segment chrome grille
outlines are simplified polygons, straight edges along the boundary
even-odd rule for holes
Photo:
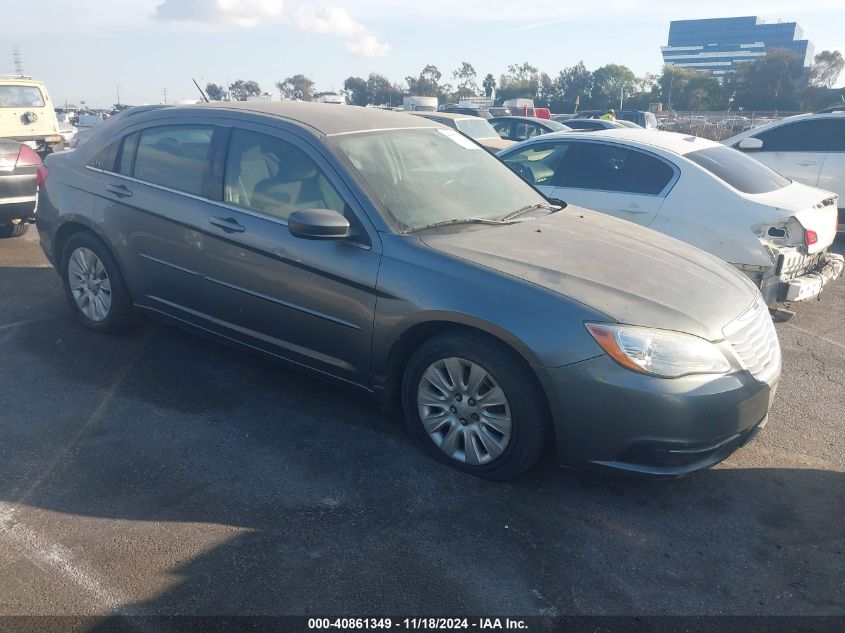
[[[754,303],[741,315],[725,327],[723,331],[741,365],[746,369],[759,381],[768,382],[779,374],[781,366],[781,350],[775,329],[767,307],[762,297],[758,296]]]

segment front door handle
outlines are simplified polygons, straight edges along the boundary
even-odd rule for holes
[[[621,212],[631,214],[645,214],[650,212],[647,210],[643,210],[635,208],[626,208],[624,209],[620,209],[619,212]]]
[[[819,163],[815,161],[797,161],[795,164],[799,166],[805,167],[810,166],[816,165]]]
[[[209,218],[209,222],[227,232],[236,232],[240,233],[245,231],[245,227],[239,223],[236,219],[229,217],[225,218],[213,217]]]
[[[111,184],[106,186],[106,190],[112,193],[121,198],[126,197],[132,197],[132,192],[127,186],[122,184],[118,185]]]

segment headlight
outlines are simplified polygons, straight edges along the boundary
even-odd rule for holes
[[[636,372],[669,378],[673,378],[691,374],[723,374],[731,371],[731,365],[722,352],[711,342],[696,336],[672,331],[625,325],[587,323],[586,326],[591,335],[608,355],[624,367]]]

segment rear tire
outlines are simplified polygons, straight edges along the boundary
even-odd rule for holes
[[[12,238],[24,235],[29,230],[29,224],[21,222],[22,223],[4,226],[0,226],[0,238]]]
[[[79,323],[88,329],[108,333],[118,332],[126,329],[134,323],[134,314],[129,293],[117,263],[106,246],[99,238],[88,232],[74,233],[67,241],[61,254],[61,274],[66,296]]]
[[[404,371],[402,383],[402,400],[404,415],[410,431],[422,449],[434,459],[468,473],[491,480],[509,480],[518,477],[540,458],[548,431],[548,415],[545,397],[530,369],[521,357],[502,343],[482,333],[455,331],[439,335],[427,341],[413,354]]]

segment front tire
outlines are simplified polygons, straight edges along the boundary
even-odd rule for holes
[[[402,398],[404,414],[411,433],[425,452],[439,461],[479,477],[496,480],[513,480],[534,464],[542,452],[548,424],[547,408],[543,394],[526,363],[512,350],[498,341],[480,333],[455,331],[437,336],[424,343],[411,357],[403,375]]]
[[[101,240],[92,234],[85,232],[80,232],[71,236],[63,248],[61,260],[61,272],[66,296],[77,319],[84,327],[101,332],[116,332],[124,330],[133,323],[133,313],[131,300],[120,270],[109,250]]]

